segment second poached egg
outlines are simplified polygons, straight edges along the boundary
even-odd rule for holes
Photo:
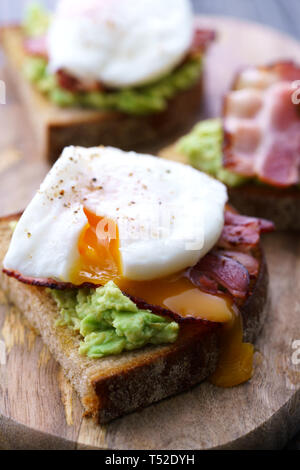
[[[143,85],[159,78],[173,69],[182,61],[192,42],[193,32],[193,15],[189,0],[60,0],[48,34],[49,68],[52,73],[62,69],[79,79],[87,81],[98,81],[109,87],[122,88]]]

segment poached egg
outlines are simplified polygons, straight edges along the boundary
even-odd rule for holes
[[[180,313],[202,310],[204,296],[207,305],[214,298],[209,310],[218,315],[217,299],[195,288],[182,274],[183,270],[196,264],[218,241],[224,225],[224,208],[227,201],[227,192],[223,184],[189,166],[147,155],[142,155],[107,147],[89,148],[67,147],[46,177],[40,188],[18,222],[3,264],[6,270],[19,272],[24,278],[50,279],[79,286],[87,282],[102,286],[111,279],[126,293],[144,299],[150,303],[164,306]],[[220,298],[220,309],[224,311],[224,300]]]
[[[83,81],[98,81],[106,86],[119,88],[143,85],[157,79],[171,71],[182,61],[192,42],[193,34],[193,17],[192,10],[189,0],[60,0],[55,13],[48,33],[47,42],[49,57],[49,68],[52,73],[62,69]]]

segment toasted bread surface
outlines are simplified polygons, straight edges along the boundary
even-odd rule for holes
[[[199,111],[202,93],[202,78],[192,87],[186,91],[178,93],[170,102],[166,111],[145,116],[135,116],[112,111],[98,111],[76,108],[65,109],[57,107],[35,89],[33,85],[28,82],[23,75],[22,69],[25,56],[22,43],[22,32],[20,27],[4,27],[1,31],[1,42],[8,61],[11,79],[15,84],[29,117],[36,134],[39,149],[51,163],[56,160],[65,146],[72,145],[85,146],[87,147],[101,145],[118,147],[125,150],[153,151],[188,130],[195,121]]]

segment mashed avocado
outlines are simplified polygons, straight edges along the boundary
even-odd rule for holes
[[[23,24],[23,28],[26,35],[32,37],[36,37],[44,35],[47,31],[51,20],[51,16],[49,12],[39,3],[33,2],[27,7],[25,16]]]
[[[146,114],[164,111],[168,105],[168,101],[175,96],[178,92],[186,90],[192,87],[197,81],[202,72],[202,56],[196,56],[189,59],[183,64],[175,70],[157,81],[145,86],[137,87],[106,92],[70,92],[60,87],[58,84],[55,76],[48,73],[47,66],[47,60],[42,58],[27,56],[24,65],[24,71],[26,78],[35,84],[39,91],[46,95],[52,102],[61,107],[83,107],[95,109],[114,110],[120,111],[129,114]],[[35,4],[30,7],[25,18],[24,25],[24,31],[27,36],[34,36],[46,34],[51,19],[49,14]]]
[[[238,186],[243,184],[250,180],[223,168],[222,162],[222,154],[223,134],[222,123],[220,119],[211,119],[203,121],[196,125],[191,132],[180,140],[177,146],[178,152],[187,156],[191,165],[198,169],[207,173],[218,179],[228,186]]]
[[[79,333],[84,338],[80,345],[80,353],[91,358],[98,358],[113,354],[119,354],[125,350],[131,350],[140,348],[147,344],[162,344],[175,342],[178,336],[179,325],[166,318],[156,315],[147,310],[141,310],[129,298],[124,295],[111,280],[103,287],[95,289],[85,289],[73,290],[69,289],[64,291],[50,290],[52,296],[59,308],[60,317],[57,321],[57,326],[66,326]]]

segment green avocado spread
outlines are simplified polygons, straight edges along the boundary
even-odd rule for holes
[[[225,184],[232,187],[241,185],[246,183],[249,179],[234,173],[224,168],[222,162],[223,131],[222,127],[222,123],[220,119],[211,119],[203,121],[196,125],[192,131],[178,142],[177,147],[178,152],[187,156],[191,165],[196,168],[207,173],[221,181]]]
[[[155,345],[175,342],[179,332],[179,325],[170,319],[153,314],[150,310],[140,310],[136,304],[126,297],[111,280],[105,286],[94,289],[68,289],[63,291],[55,290],[49,290],[59,309],[60,316],[56,324],[62,327],[68,327],[80,334],[83,339],[80,344],[80,353],[91,358],[98,358],[109,355],[119,354],[125,351],[137,349],[149,344]]]
[[[60,87],[56,80],[56,76],[48,72],[47,59],[27,55],[24,65],[24,73],[26,78],[30,81],[35,84],[39,91],[46,95],[52,102],[61,107],[83,107],[95,109],[117,110],[129,114],[146,114],[164,111],[168,105],[168,101],[175,96],[178,92],[186,90],[192,87],[197,81],[202,72],[202,59],[201,55],[190,58],[180,66],[169,74],[150,84],[143,86],[110,91],[76,92],[71,92]],[[24,32],[27,36],[31,37],[46,34],[51,19],[50,14],[44,10],[39,5],[35,4],[28,9],[23,26]]]

